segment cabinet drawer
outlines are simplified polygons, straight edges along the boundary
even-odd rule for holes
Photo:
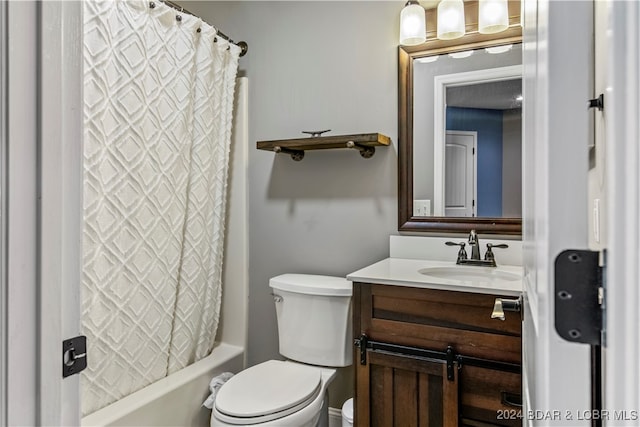
[[[461,425],[470,426],[520,426],[522,422],[521,374],[519,374],[481,367],[463,366],[460,373],[460,403]]]
[[[438,350],[445,350],[450,344],[458,354],[514,363],[521,363],[521,319],[519,313],[507,313],[506,320],[502,321],[490,318],[495,299],[499,295],[489,295],[381,285],[360,284],[360,330],[353,333],[364,333],[373,340]]]

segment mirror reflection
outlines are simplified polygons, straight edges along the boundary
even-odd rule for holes
[[[522,128],[521,121],[522,89],[521,68],[521,44],[413,59],[413,191],[413,215],[420,217],[464,217],[521,218],[521,179]]]

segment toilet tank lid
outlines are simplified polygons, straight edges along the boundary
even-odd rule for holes
[[[270,279],[270,286],[274,289],[310,295],[337,296],[352,296],[352,282],[343,277],[303,274],[283,274]]]

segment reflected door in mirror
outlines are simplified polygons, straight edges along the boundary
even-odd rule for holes
[[[447,130],[446,134],[445,165],[445,215],[456,217],[476,217],[476,183],[477,179],[475,155],[477,142],[477,132],[451,131]]]

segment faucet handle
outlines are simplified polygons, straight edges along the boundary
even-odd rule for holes
[[[492,251],[492,248],[508,248],[508,244],[497,244],[487,243],[487,250],[486,250],[484,259],[488,261],[495,261],[494,255]]]
[[[446,244],[444,245],[451,246],[459,246],[460,248],[458,252],[457,259],[458,262],[462,259],[467,259],[467,254],[465,249],[466,243],[467,242],[460,242],[458,243],[450,241],[448,241],[444,243]]]

